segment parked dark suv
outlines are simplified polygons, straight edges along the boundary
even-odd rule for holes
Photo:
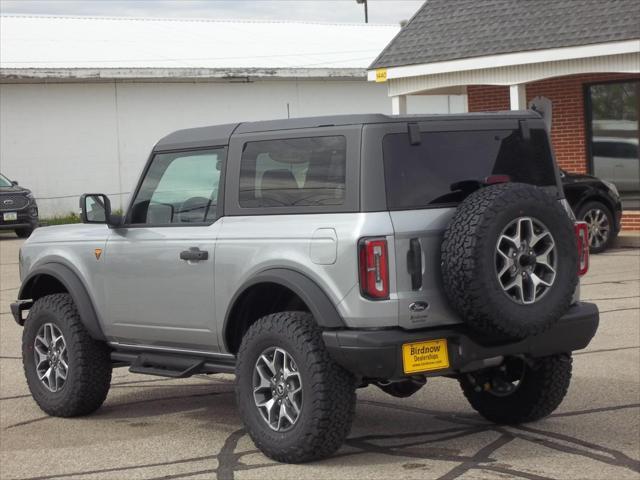
[[[0,173],[0,230],[14,230],[17,236],[23,238],[29,237],[33,230],[37,227],[38,221],[38,209],[34,198],[30,190],[19,186],[17,181],[12,181]]]
[[[565,196],[575,214],[577,219],[587,222],[589,230],[589,241],[591,253],[601,253],[611,246],[620,231],[621,226],[622,208],[620,196],[616,187],[613,183],[590,175],[579,174],[562,171],[561,176]]]

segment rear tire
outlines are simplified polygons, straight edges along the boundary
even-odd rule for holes
[[[600,202],[596,201],[591,201],[584,205],[577,214],[578,219],[586,222],[589,228],[589,233],[590,253],[598,254],[603,252],[609,248],[615,239],[615,232],[613,215],[607,206]]]
[[[323,343],[321,333],[311,314],[304,312],[283,312],[265,316],[253,324],[244,336],[239,350],[236,371],[236,394],[240,415],[255,445],[267,456],[279,462],[299,463],[326,458],[339,449],[350,430],[355,410],[355,382],[352,375],[332,360]],[[294,391],[300,386],[300,395],[296,401],[297,416],[293,410],[286,410],[295,421],[283,420],[282,429],[276,430],[264,416],[267,409],[263,406],[270,399],[277,401],[282,398],[276,382],[264,388],[265,395],[253,397],[256,390],[262,392],[256,385],[264,377],[257,372],[260,368],[271,377],[271,368],[265,368],[262,358],[264,354],[275,365],[275,356],[269,357],[274,348],[281,352],[282,358],[289,358],[284,380],[292,370],[297,378]],[[283,411],[275,406],[273,423]],[[291,405],[289,397],[281,400],[283,405]],[[276,367],[273,378],[279,378]],[[278,419],[277,428],[282,426]]]
[[[69,294],[54,294],[39,298],[30,310],[23,329],[22,350],[23,364],[28,386],[35,401],[43,411],[52,416],[71,417],[89,414],[98,409],[104,401],[108,393],[111,381],[112,367],[109,349],[105,343],[92,339],[82,323],[76,307]]]
[[[459,380],[465,396],[473,408],[486,419],[497,424],[517,424],[539,420],[551,414],[560,404],[566,395],[570,383],[572,367],[572,359],[569,353],[535,359],[531,364],[524,364],[524,369],[521,381],[512,393],[503,395],[492,393],[491,382],[484,383],[475,380],[479,378],[490,378],[491,372],[476,372],[463,376]],[[489,370],[496,371],[498,367]]]

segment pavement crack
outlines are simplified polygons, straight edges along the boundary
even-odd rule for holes
[[[607,313],[617,312],[621,311],[640,310],[640,307],[631,307],[629,308],[625,308],[606,310],[600,310],[599,312],[600,314]]]
[[[471,469],[477,467],[482,463],[491,461],[490,455],[513,440],[514,436],[507,432],[503,432],[499,438],[477,451],[470,460],[462,463],[456,466],[445,474],[439,477],[439,480],[452,480],[461,476]]]
[[[597,353],[612,352],[626,350],[635,349],[639,349],[640,347],[640,346],[627,346],[629,347],[624,347],[605,349],[591,350],[575,352],[572,353],[573,356],[580,355],[593,354]]]
[[[596,285],[611,284],[623,284],[626,282],[633,282],[640,281],[640,278],[633,278],[629,279],[625,279],[604,281],[599,282],[587,283],[580,283],[580,286]]]
[[[246,434],[246,430],[243,427],[230,434],[226,439],[218,455],[217,480],[234,480],[234,472],[239,464],[239,460],[242,454],[238,454],[234,453],[236,447],[240,438]]]
[[[621,405],[606,407],[600,407],[591,409],[575,411],[556,413],[551,414],[550,417],[561,417],[581,415],[585,415],[593,413],[598,413],[607,412],[624,409],[635,408],[640,408],[640,403],[636,403],[630,404]]]
[[[520,433],[516,434],[518,436],[566,453],[571,453],[576,454],[615,466],[626,468],[636,472],[640,472],[640,461],[635,460],[618,450],[613,449],[563,434],[542,430],[521,425],[510,428],[523,432],[531,433],[574,444],[596,452],[600,452],[602,454],[597,454],[581,449],[557,443],[552,440],[527,436]]]
[[[596,298],[582,298],[582,300],[587,301],[599,301],[616,300],[627,299],[636,298],[640,298],[640,296],[638,295],[633,295],[631,296],[614,297]]]

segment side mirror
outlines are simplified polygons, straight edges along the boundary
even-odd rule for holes
[[[12,186],[16,186],[18,185],[18,181],[12,180],[14,181],[11,181]]]
[[[105,194],[89,193],[81,195],[80,199],[81,219],[83,223],[92,224],[106,224],[110,226],[117,226],[120,222],[119,216],[112,215],[111,210],[111,206],[109,198]]]

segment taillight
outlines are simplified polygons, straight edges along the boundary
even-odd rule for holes
[[[585,275],[588,271],[589,265],[589,232],[587,222],[578,221],[574,225],[577,243],[578,255],[578,275],[581,276]]]
[[[388,264],[387,241],[383,238],[366,238],[359,241],[359,262],[360,284],[361,292],[364,297],[377,300],[389,298],[389,279]]]

